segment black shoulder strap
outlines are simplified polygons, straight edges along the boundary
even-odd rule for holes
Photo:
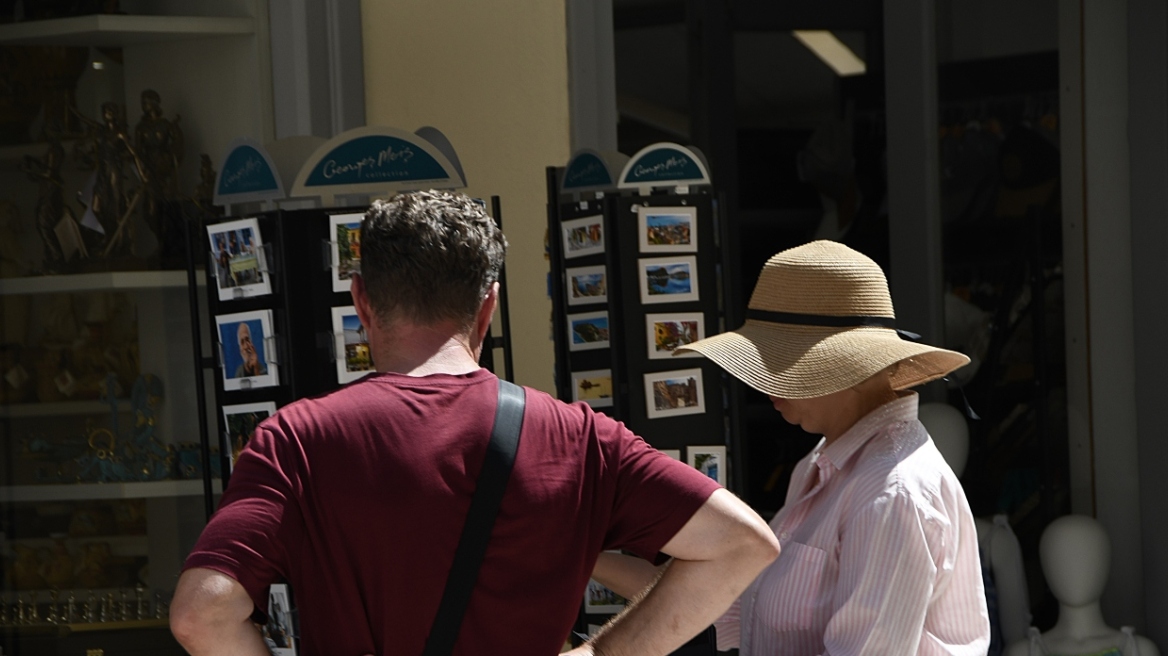
[[[485,461],[479,476],[438,612],[427,641],[423,656],[445,656],[451,654],[457,640],[462,620],[471,596],[516,455],[524,417],[525,393],[524,388],[500,379],[496,414]]]

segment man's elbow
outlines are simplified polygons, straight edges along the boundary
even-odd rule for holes
[[[169,620],[170,629],[177,642],[192,653],[197,653],[197,647],[201,642],[203,636],[207,635],[207,629],[202,615],[185,599],[176,596],[170,609]]]
[[[240,585],[232,579],[214,571],[202,569],[193,569],[182,573],[171,605],[169,623],[171,631],[177,641],[192,654],[208,653],[206,648],[248,619],[250,611],[250,599]]]
[[[719,491],[711,498],[724,506],[726,514],[733,519],[731,524],[734,528],[731,534],[737,543],[735,558],[747,558],[759,564],[760,570],[778,557],[780,550],[780,545],[774,533],[764,520],[752,509],[739,499],[726,491]]]
[[[746,552],[745,557],[750,559],[760,571],[777,559],[781,550],[779,542],[773,531],[760,518],[750,524],[745,532],[744,544],[743,548]]]

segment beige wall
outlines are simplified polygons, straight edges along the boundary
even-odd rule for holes
[[[570,128],[565,3],[542,0],[362,0],[362,13],[367,123],[413,130],[426,124],[438,128],[450,139],[462,162],[469,186],[466,192],[477,197],[501,196],[505,232],[511,244],[507,264],[516,381],[553,392],[553,348],[549,336],[550,303],[546,293],[547,263],[543,254],[546,225],[545,166],[565,164],[570,154]]]

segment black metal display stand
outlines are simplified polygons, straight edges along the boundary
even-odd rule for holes
[[[225,487],[230,475],[229,450],[226,425],[222,410],[226,406],[271,402],[278,408],[297,399],[318,395],[339,386],[332,343],[331,307],[352,305],[347,293],[332,292],[331,264],[326,258],[330,215],[362,212],[358,209],[309,209],[288,211],[280,210],[255,215],[262,239],[261,273],[270,283],[272,293],[221,300],[219,293],[220,284],[214,263],[208,264],[207,288],[212,347],[211,352],[218,423],[216,443],[220,445]],[[220,345],[218,317],[229,314],[264,310],[272,311],[271,335],[265,335],[265,355],[277,367],[279,383],[273,386],[231,390],[225,388],[223,350]],[[211,252],[205,232],[203,254]]]
[[[580,372],[611,371],[612,399],[587,399],[598,410],[620,420],[658,449],[687,451],[690,447],[727,446],[727,412],[722,369],[700,356],[672,356],[670,350],[681,338],[669,332],[681,324],[700,324],[701,337],[721,332],[721,285],[719,237],[713,196],[708,193],[633,195],[604,194],[598,198],[569,202],[560,200],[556,186],[557,169],[548,170],[549,195],[549,233],[557,392],[561,400],[572,402],[587,397],[587,390],[579,391]],[[676,213],[690,218],[690,235],[677,240],[690,244],[655,244],[643,234],[649,216]],[[566,252],[564,230],[581,229],[589,216],[603,225],[603,252],[576,256]],[[589,348],[588,335],[578,335],[579,318],[607,312],[608,341],[602,348]],[[579,295],[577,272],[602,270],[607,294],[595,303]],[[679,399],[668,391],[676,381],[687,381],[692,375],[701,389],[700,398]],[[682,371],[690,372],[679,378],[670,378],[667,374]]]
[[[257,221],[262,243],[255,246],[260,262],[260,274],[270,283],[271,292],[257,295],[244,294],[221,300],[216,262],[209,262],[211,249],[206,229],[191,241],[198,246],[191,260],[191,276],[196,261],[207,261],[207,287],[208,319],[211,332],[211,353],[205,356],[200,346],[195,351],[200,387],[204,375],[213,375],[217,431],[203,430],[204,467],[208,518],[211,512],[211,444],[219,446],[224,489],[229,481],[231,447],[224,407],[270,403],[277,409],[298,399],[320,395],[338,388],[344,382],[339,378],[338,361],[346,357],[334,323],[333,310],[353,305],[348,291],[334,291],[331,241],[338,238],[330,233],[330,216],[363,213],[366,207],[270,211],[249,216]],[[220,347],[220,327],[217,318],[225,315],[270,310],[272,333],[263,335],[265,361],[277,365],[278,385],[237,389],[225,388],[224,349]],[[500,279],[501,334],[490,339],[484,350],[483,365],[494,371],[492,348],[502,348],[509,380],[512,375],[510,335],[505,277]],[[491,202],[496,222],[500,221],[501,208],[497,196]],[[209,224],[213,227],[239,219],[233,217]],[[197,306],[197,298],[192,289],[192,307]],[[198,326],[197,313],[191,322]]]
[[[710,192],[653,194],[645,196],[598,192],[580,200],[567,200],[559,194],[560,168],[547,169],[550,273],[557,395],[565,402],[584,401],[599,411],[618,419],[653,446],[695,466],[733,489],[737,484],[729,428],[737,411],[729,402],[729,382],[719,366],[700,356],[672,356],[672,349],[685,342],[720,332],[723,328],[722,242],[714,197]],[[578,636],[587,633],[588,625],[617,609],[588,598],[577,622]],[[711,630],[677,653],[709,653],[713,650]],[[604,378],[609,378],[610,396],[597,398],[589,393],[604,389]]]

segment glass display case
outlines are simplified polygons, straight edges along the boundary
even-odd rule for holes
[[[60,3],[24,3],[24,17],[0,15],[0,215],[0,647],[5,655],[104,653],[183,654],[167,628],[167,609],[184,559],[198,537],[220,485],[205,484],[199,420],[202,412],[215,427],[214,411],[198,404],[196,338],[208,354],[211,342],[205,321],[191,320],[191,299],[207,302],[201,253],[195,285],[188,280],[184,233],[198,234],[214,178],[213,164],[235,137],[272,138],[272,122],[266,0],[215,0],[190,4],[158,0],[124,0],[91,6],[114,13],[70,16]],[[208,473],[219,475],[217,448]]]
[[[99,648],[123,633],[136,629],[135,645],[153,645],[153,654],[174,646],[166,627],[167,605],[183,560],[205,522],[203,470],[201,464],[186,271],[143,271],[81,274],[0,280],[0,304],[8,329],[2,351],[4,376],[0,429],[4,447],[0,460],[0,550],[4,564],[0,614],[4,653],[55,653],[58,640]]]

